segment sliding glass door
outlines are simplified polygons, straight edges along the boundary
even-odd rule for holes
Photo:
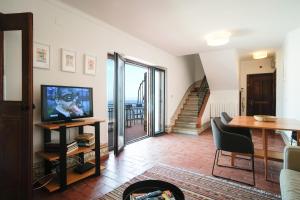
[[[154,71],[153,82],[154,89],[153,93],[154,97],[154,123],[154,135],[157,135],[165,132],[165,71],[160,69],[155,68],[153,71]]]

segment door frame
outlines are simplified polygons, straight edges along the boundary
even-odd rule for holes
[[[165,82],[166,84],[165,76],[166,78],[165,72],[166,74],[165,70],[156,67],[152,67],[151,70],[152,75],[153,75],[152,79],[152,83],[151,84],[152,90],[150,90],[152,94],[149,96],[152,96],[153,100],[152,98],[153,104],[153,108],[150,110],[152,111],[151,116],[152,114],[151,118],[153,123],[151,125],[151,132],[152,136],[159,136],[166,133],[165,129],[165,125],[166,121],[165,122],[166,117],[165,108],[165,97],[166,89]],[[163,96],[164,100],[163,115],[163,130],[158,132],[155,132],[155,97],[155,71],[163,72],[163,78],[164,78],[163,82],[164,88]]]
[[[125,85],[124,87],[125,79],[125,65],[126,61],[125,60],[120,54],[116,53],[114,53],[114,62],[115,60],[114,67],[115,65],[114,81],[115,85],[114,86],[114,117],[115,121],[114,126],[114,154],[117,156],[123,151],[126,144],[125,141],[125,110],[124,112],[125,104]],[[119,100],[118,102],[120,93],[123,94],[123,104],[124,102],[123,108],[123,112],[121,112],[121,114],[123,113],[123,124],[122,124],[124,132],[123,133],[123,145],[120,149],[119,146],[119,122],[120,124],[118,117],[119,119]],[[123,75],[122,79],[123,81],[122,87],[123,87],[122,91],[119,91],[119,58],[123,63],[124,61],[123,73],[120,75]]]
[[[250,83],[250,77],[258,77],[268,75],[272,76],[272,80],[273,82],[272,87],[273,85],[273,89],[272,104],[272,110],[275,116],[276,114],[276,70],[272,73],[267,73],[251,74],[247,74],[246,81],[247,83],[246,88],[247,86],[246,101],[246,115],[249,116],[249,97],[252,95],[249,95],[250,93],[249,87]]]

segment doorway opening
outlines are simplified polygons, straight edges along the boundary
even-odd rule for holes
[[[118,153],[121,152],[125,145],[142,139],[164,133],[165,131],[165,70],[160,69],[137,62],[123,58],[119,54],[115,53],[115,55],[109,55],[107,62],[107,83],[108,121],[108,142],[109,150],[113,150]]]
[[[147,86],[148,68],[146,68],[137,64],[125,63],[125,143],[130,143],[138,140],[146,136],[147,136],[147,105],[147,100],[146,96],[147,90]]]

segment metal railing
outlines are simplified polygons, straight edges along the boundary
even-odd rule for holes
[[[141,125],[144,121],[144,104],[131,104],[127,103],[126,105],[125,103],[125,110],[124,108],[125,114],[125,126],[127,127],[131,127],[133,122],[134,125],[135,124],[140,121]],[[114,122],[114,117],[113,112],[114,114],[114,108],[113,104],[109,104],[108,107],[108,118],[109,130],[113,128],[112,126]]]

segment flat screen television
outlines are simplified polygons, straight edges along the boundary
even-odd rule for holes
[[[41,118],[43,122],[56,121],[72,121],[73,119],[80,118],[93,117],[93,92],[92,88],[84,87],[63,86],[49,85],[41,85]]]

